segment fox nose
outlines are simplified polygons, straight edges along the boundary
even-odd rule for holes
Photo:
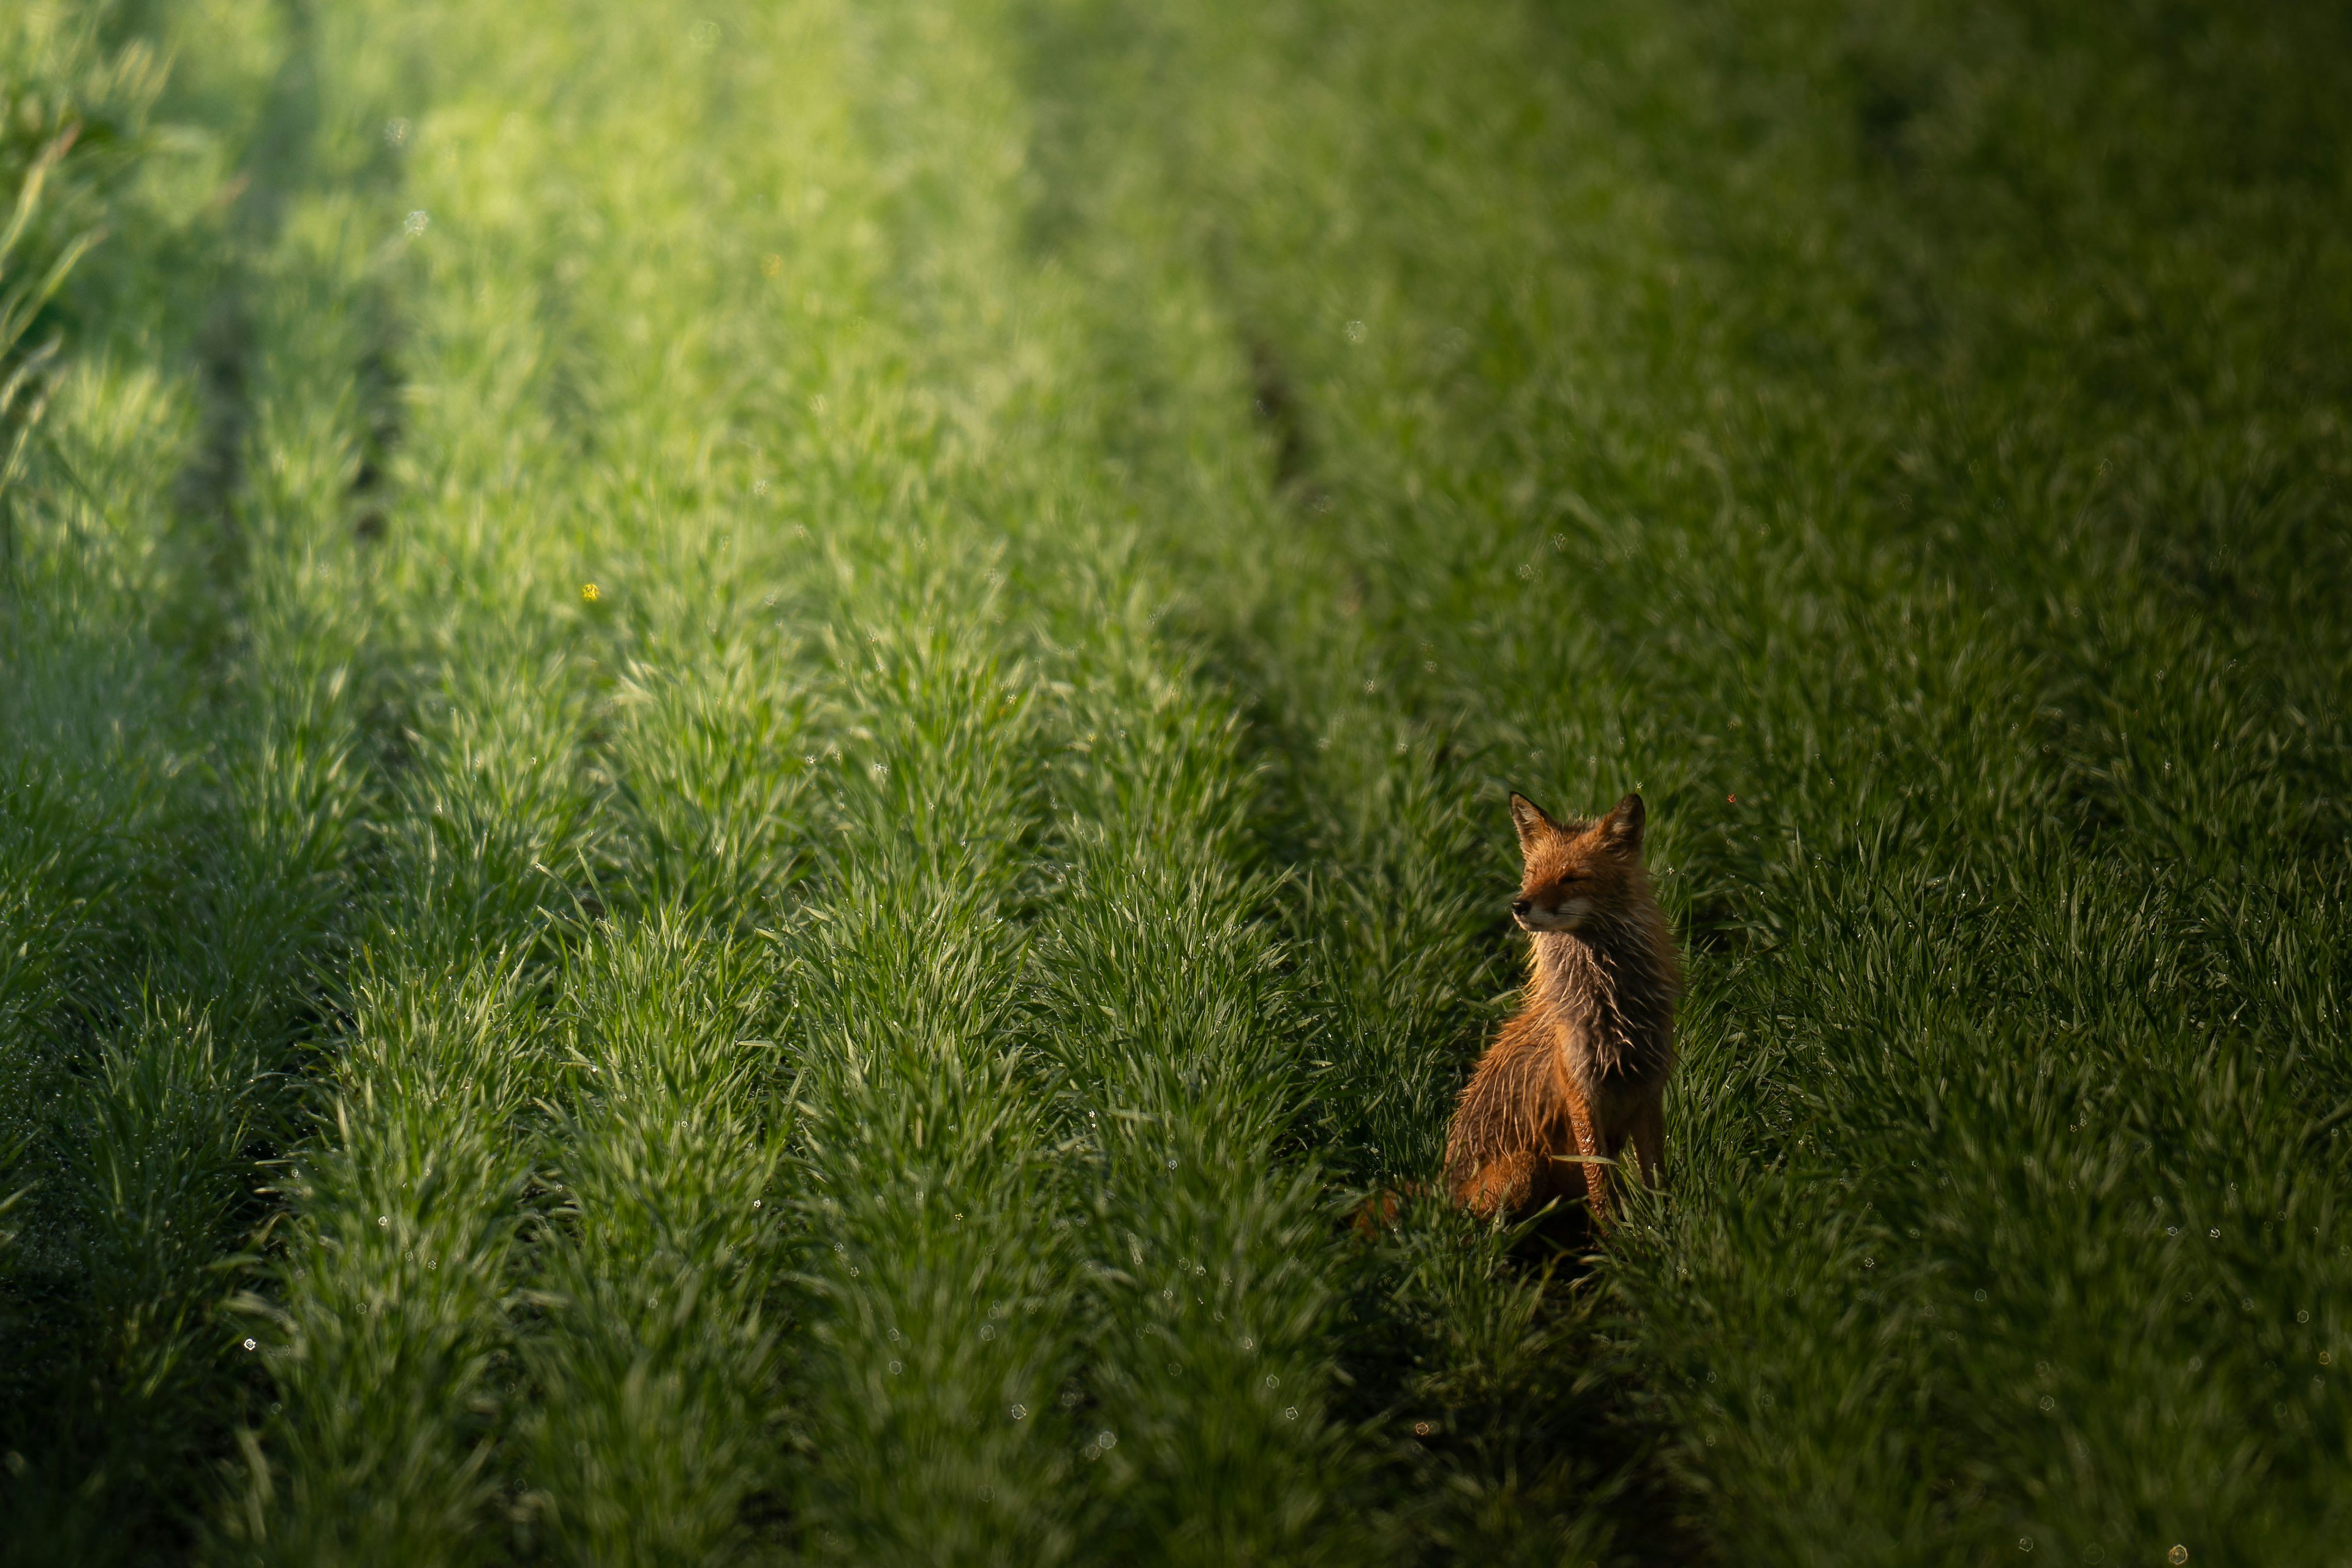
[[[1513,915],[1523,917],[1527,914],[1531,907],[1531,901],[1524,897],[1514,900],[1510,907]]]

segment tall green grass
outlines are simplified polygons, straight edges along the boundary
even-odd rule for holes
[[[238,200],[270,113],[269,75],[283,41],[266,18],[241,18],[209,36],[215,99],[198,78],[167,85],[162,63],[175,36],[122,38],[106,16],[37,10],[9,21],[9,135],[41,142],[47,204],[18,235],[64,261],[100,237],[21,338],[49,357],[37,399],[22,401],[7,506],[6,673],[9,1002],[1,1042],[22,1222],[5,1256],[8,1552],[27,1561],[85,1560],[169,1549],[208,1509],[209,1479],[255,1390],[236,1321],[221,1310],[266,1212],[254,1194],[256,1161],[296,1134],[288,1074],[336,950],[359,779],[352,766],[347,616],[333,599],[334,552],[293,548],[341,507],[350,409],[335,401],[350,361],[328,342],[324,363],[256,363],[221,324],[236,309],[240,259],[268,241]],[[246,379],[251,402],[233,408],[223,391],[228,378]],[[198,131],[181,117],[224,109]]]
[[[1414,918],[1475,930],[1446,884],[1504,885],[1499,832],[1475,849],[1456,823],[1511,784],[1571,805],[1650,791],[1665,889],[1695,946],[1675,1202],[1598,1271],[1603,1319],[1691,1513],[1719,1541],[1798,1561],[1960,1561],[2016,1549],[2323,1559],[2337,1535],[2344,1408],[2328,1373],[2340,1277],[2343,648],[2315,606],[2341,594],[2341,364],[2305,347],[2342,313],[2341,185],[2301,153],[2333,110],[2312,60],[2340,58],[2340,30],[2317,11],[2266,16],[1701,8],[1668,18],[1420,12],[1381,19],[1263,6],[1209,19],[1074,9],[1040,36],[1040,79],[1086,83],[1065,188],[1117,192],[1094,266],[1157,287],[1174,242],[1264,415],[1282,531],[1244,505],[1232,535],[1173,540],[1203,565],[1202,625],[1232,647],[1298,782],[1303,850],[1334,860],[1307,911],[1338,972],[1372,974],[1402,1037],[1359,1034],[1354,1070],[1387,1082],[1414,1061],[1424,1102],[1456,1080],[1474,1004],[1421,1027],[1391,942]],[[1427,1171],[1421,1148],[1350,1107],[1339,1122],[1372,1170]],[[1172,374],[1138,442],[1206,421]],[[1417,843],[1447,873],[1405,882],[1398,847]],[[1122,363],[1181,361],[1119,334]],[[1434,754],[1436,812],[1412,776]]]
[[[14,355],[0,804],[0,1302],[8,1554],[28,1561],[1792,1562],[2328,1561],[2345,1530],[2345,721],[2346,245],[2340,21],[2320,7],[1611,6],[940,5],[226,8],[44,9],[7,24],[8,178],[43,182],[0,289],[33,279]],[[1691,955],[1667,1192],[1582,1260],[1418,1199],[1371,1237],[1346,1223],[1363,1194],[1433,1179],[1452,1097],[1516,984],[1506,788],[1570,811],[1645,792],[1658,883]]]

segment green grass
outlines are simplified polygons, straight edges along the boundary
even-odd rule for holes
[[[780,6],[91,4],[0,23],[0,1560],[31,1562],[1669,1563],[2350,1563],[2352,725],[2352,217],[2345,22],[2325,5],[1375,5],[1077,1]],[[1453,1096],[1517,984],[1507,789],[1569,812],[1644,792],[1657,880],[1689,959],[1666,1194],[1580,1260],[1421,1201],[1370,1242],[1346,1224],[1364,1192],[1433,1179]]]

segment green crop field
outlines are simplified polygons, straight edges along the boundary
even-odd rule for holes
[[[918,1563],[2352,1564],[2352,10],[2318,0],[27,0],[0,7],[0,1563],[36,1564]],[[1453,1100],[1521,980],[1511,788],[1564,815],[1645,795],[1651,868],[1687,959],[1668,1182],[1583,1257],[1428,1198]],[[1392,1229],[1349,1223],[1383,1188],[1410,1194]]]

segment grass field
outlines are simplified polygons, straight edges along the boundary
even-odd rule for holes
[[[0,13],[0,1562],[32,1563],[2352,1563],[2352,18],[2326,4],[1320,0],[456,4],[79,0]],[[1520,979],[1509,788],[1565,814],[1644,793],[1653,871],[1689,960],[1666,1192],[1579,1261],[1420,1199],[1373,1240],[1346,1222],[1366,1192],[1433,1179],[1453,1098]]]

